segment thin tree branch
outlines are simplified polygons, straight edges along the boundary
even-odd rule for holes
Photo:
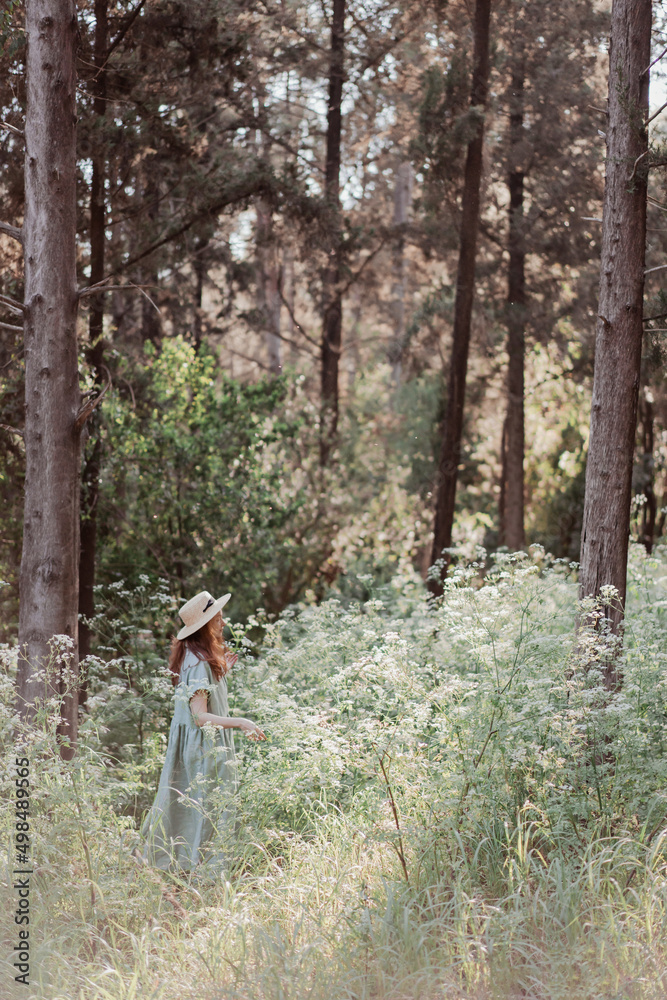
[[[665,54],[667,54],[667,48],[665,48],[649,65],[643,72],[642,75],[645,75],[656,63],[662,59]]]
[[[369,69],[376,67],[388,53],[410,36],[413,32],[422,28],[420,22],[416,21],[411,27],[396,35],[388,41],[378,47],[375,53],[368,55],[366,59],[359,67],[357,74],[357,80]],[[364,35],[366,34],[360,23],[355,19],[353,19]]]
[[[392,789],[384,766],[384,753],[382,757],[378,756],[379,763],[385,783],[398,835],[398,844],[394,845],[402,866],[405,879],[408,884],[410,883],[408,871],[403,846],[402,834],[399,819],[398,811],[395,802]]]
[[[130,382],[126,379],[122,377],[117,376],[121,381],[125,383],[128,388],[132,402],[132,406],[133,410],[136,410],[136,400],[135,396],[134,391]]]
[[[322,53],[328,53],[328,49],[320,44],[311,36],[298,27],[294,20],[285,16],[280,7],[273,7],[268,3],[262,0],[262,5],[269,16],[275,17],[278,23],[295,34],[315,50]]]
[[[361,276],[367,265],[380,251],[385,245],[387,241],[387,237],[383,237],[375,249],[371,251],[361,265],[356,273],[352,274],[349,280],[342,288],[339,295],[345,295],[350,288]]]
[[[108,291],[135,290],[139,291],[150,303],[159,315],[161,315],[161,311],[153,299],[148,294],[145,290],[145,287],[154,287],[152,286],[143,286],[129,282],[125,284],[113,285],[105,284],[108,278],[82,289],[78,294],[78,298],[87,297],[98,293],[102,293]]]
[[[273,371],[270,367],[256,358],[253,358],[235,349],[231,348],[227,345],[223,343],[222,346],[224,350],[249,362],[257,365],[261,368],[267,371]]]
[[[23,333],[24,328],[22,326],[18,326],[2,322],[0,322],[0,329],[2,329],[10,331]]]
[[[661,112],[667,108],[667,102],[665,102],[655,113],[648,118],[646,124],[650,124]]]
[[[279,339],[300,352],[305,354],[310,358],[317,356],[312,352],[292,339],[281,333],[277,333],[276,335]]]
[[[284,342],[298,351],[305,354],[311,358],[316,357],[316,354],[315,354],[302,345],[298,343],[284,334],[279,332],[273,332],[273,335],[283,342]]]
[[[24,439],[24,432],[19,429],[3,423],[0,423],[0,429],[2,429],[9,433],[16,435]]]
[[[644,273],[645,275],[651,273],[667,269],[667,263],[662,265],[656,266],[645,270]]]
[[[102,279],[102,281],[98,282],[93,285],[85,287],[79,291],[77,297],[80,299],[109,291],[132,290],[143,290],[142,286],[131,283],[111,285],[104,282],[109,279]]]
[[[75,422],[74,427],[76,431],[80,431],[87,420],[102,401],[112,384],[111,375],[104,365],[108,380],[107,383],[95,398],[87,398],[80,407]]]
[[[16,361],[20,356],[24,352],[20,349],[17,356],[11,356],[7,362],[0,366],[0,371],[3,371]],[[24,328],[20,328],[21,330]]]
[[[117,36],[110,44],[106,51],[105,65],[109,57],[122,41],[133,24],[145,4],[146,0],[140,0],[136,8],[130,14],[125,24],[120,30]]]
[[[271,142],[285,150],[308,166],[310,170],[324,175],[324,168],[319,164],[313,161],[304,153],[280,136],[275,135],[271,130],[269,125],[258,117],[248,123],[248,127],[252,126],[258,130],[263,136],[269,138]],[[308,133],[312,136],[312,130]]]
[[[22,244],[22,230],[19,228],[4,222],[0,221],[0,232],[5,234]]]
[[[281,301],[286,307],[290,317],[295,326],[308,342],[317,348],[320,346],[319,342],[309,335],[306,332],[296,318],[292,309],[289,303],[284,296],[282,289],[278,289]]]
[[[632,182],[635,176],[637,167],[640,162],[644,157],[648,155],[650,151],[647,149],[641,154],[637,157],[634,163],[633,167],[628,183]]]
[[[0,294],[0,303],[4,304],[9,310],[14,312],[18,315],[24,316],[25,306],[17,300],[3,294]]]
[[[186,221],[114,269],[110,274],[119,274],[185,233],[200,221],[219,211],[223,208],[246,199],[265,190],[271,184],[265,175],[250,175],[234,189],[228,192],[222,197],[211,204],[204,206],[196,212]]]
[[[141,293],[149,302],[160,316],[162,315],[161,311],[155,302],[148,294],[143,287],[136,285],[137,288]]]
[[[495,234],[490,226],[489,226],[482,220],[479,221],[479,229],[483,236],[501,249],[505,249],[505,244],[504,239]]]
[[[4,121],[0,121],[0,127],[1,127],[22,138],[24,138],[24,132],[21,130]]]

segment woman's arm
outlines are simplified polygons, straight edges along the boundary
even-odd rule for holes
[[[207,723],[223,728],[236,728],[247,734],[249,738],[257,740],[266,739],[265,735],[253,721],[242,717],[221,717],[207,711],[208,702],[206,693],[200,690],[190,700],[190,708],[195,721],[200,727]]]

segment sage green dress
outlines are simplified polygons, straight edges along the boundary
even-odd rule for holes
[[[233,732],[228,728],[199,727],[192,715],[189,701],[197,691],[206,691],[209,713],[229,717],[226,677],[216,680],[209,664],[188,649],[185,655],[175,696],[175,707],[170,729],[165,759],[155,800],[142,826],[141,833],[145,843],[143,858],[156,868],[189,871],[199,864],[210,870],[223,869],[225,865],[223,844],[233,827],[233,800],[237,782]]]

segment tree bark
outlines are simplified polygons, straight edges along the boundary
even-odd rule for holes
[[[524,201],[524,174],[521,163],[521,150],[523,138],[523,122],[524,66],[523,55],[519,54],[512,67],[510,107],[510,169],[508,177],[509,199],[509,223],[508,246],[509,251],[507,320],[508,332],[508,350],[507,407],[503,439],[503,463],[502,506],[500,524],[500,541],[511,550],[522,549],[525,544],[524,520],[524,373],[526,304],[525,293],[525,249],[523,227]]]
[[[258,307],[263,319],[264,337],[266,345],[269,369],[274,376],[280,375],[282,371],[281,336],[280,325],[281,316],[280,281],[273,227],[271,207],[264,198],[258,198],[256,205],[257,222],[256,239],[256,278]]]
[[[624,615],[633,462],[640,377],[646,225],[646,171],[648,96],[651,29],[651,0],[613,0],[609,60],[609,89],[606,172],[603,214],[601,266],[593,389],[579,576],[580,598],[598,595],[603,585],[614,585],[620,600],[606,610],[616,631]],[[612,688],[619,683],[612,663],[607,670],[606,683]]]
[[[641,436],[640,440],[641,472],[641,480],[639,487],[646,499],[642,509],[641,522],[641,534],[640,539],[649,555],[652,553],[656,535],[657,509],[657,498],[655,492],[655,458],[654,453],[655,441],[654,418],[655,420],[653,399],[649,391],[645,390],[643,395],[639,399],[639,415]]]
[[[407,270],[405,252],[405,231],[409,218],[412,190],[413,174],[411,161],[402,161],[398,167],[395,180],[393,225],[396,232],[392,261],[393,277],[391,294],[392,304],[393,336],[389,354],[392,367],[392,375],[395,388],[399,387],[401,382],[403,353],[405,348],[405,301]]]
[[[157,298],[158,284],[158,270],[155,256],[143,267],[143,280],[148,287],[148,294],[141,296],[141,338],[143,343],[151,342],[158,352],[161,350],[163,332],[161,315],[154,303]],[[148,231],[152,234],[158,232],[158,220],[160,207],[159,198],[160,187],[159,182],[160,163],[155,155],[145,166],[143,177],[143,194],[148,222]]]
[[[292,247],[288,246],[284,249],[282,262],[281,301],[285,302],[287,315],[285,321],[286,338],[289,350],[289,360],[292,365],[296,365],[298,357],[295,338],[296,330],[294,321],[295,305],[295,277],[294,254]]]
[[[489,71],[490,0],[477,0],[475,11],[474,36],[474,60],[470,104],[476,117],[474,132],[467,149],[462,203],[461,232],[452,340],[445,414],[438,471],[434,536],[431,557],[432,567],[442,559],[441,569],[429,578],[429,589],[436,595],[442,593],[442,581],[449,559],[445,550],[451,546],[457,481],[460,458],[466,381],[474,289],[477,239],[483,159],[484,115],[487,100]]]
[[[96,576],[97,510],[102,453],[101,426],[99,413],[95,412],[89,422],[88,454],[82,468],[79,576],[79,615],[85,619],[92,618],[95,612],[94,591]],[[90,198],[90,285],[102,281],[105,273],[105,250],[106,204],[105,193],[106,159],[103,139],[99,139],[93,144]],[[94,0],[95,27],[93,61],[95,72],[92,84],[94,93],[93,110],[97,127],[102,131],[106,109],[107,12],[107,0]],[[96,391],[101,391],[104,383],[104,329],[105,295],[100,294],[90,297],[89,340],[87,360],[93,371]],[[91,630],[84,619],[79,621],[79,657],[83,660],[90,652]],[[87,693],[85,678],[80,685],[79,704],[85,704]]]
[[[206,258],[209,240],[202,239],[197,242],[193,263],[193,268],[195,275],[194,313],[193,318],[193,337],[195,353],[199,354],[202,346],[203,338],[203,294],[207,271],[207,262]]]
[[[361,321],[363,306],[363,291],[358,283],[352,290],[352,297],[351,322],[348,327],[349,332],[346,338],[346,388],[349,399],[354,393],[357,374],[360,362],[360,349],[359,345],[361,333]]]
[[[328,208],[330,241],[327,249],[328,261],[324,276],[324,314],[321,356],[320,464],[327,466],[337,435],[339,400],[339,366],[342,337],[342,297],[340,289],[342,261],[341,257],[340,180],[342,119],[341,109],[344,73],[344,36],[345,0],[333,0],[331,37],[325,178],[325,196]]]
[[[75,41],[77,30],[74,0],[27,0],[25,18],[27,43],[26,66],[27,84],[24,247],[25,259],[25,442],[26,464],[23,548],[20,575],[18,701],[23,718],[33,716],[37,699],[45,694],[64,693],[60,732],[74,744],[77,731],[77,688],[68,668],[67,657],[53,650],[50,641],[54,635],[67,635],[74,645],[70,671],[77,674],[80,435],[76,422],[80,401],[77,354]],[[46,681],[37,676],[39,668],[49,668]]]

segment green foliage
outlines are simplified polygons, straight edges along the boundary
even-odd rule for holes
[[[545,483],[549,483],[544,502],[537,507],[530,533],[533,538],[558,557],[575,560],[579,558],[584,501],[586,457],[585,445],[577,419],[573,418],[561,429],[560,439],[547,459],[551,469],[546,470],[533,465],[528,481],[528,489],[544,489]]]
[[[6,55],[13,57],[19,48],[24,44],[25,36],[21,28],[17,28],[15,21],[15,16],[17,11],[21,5],[20,0],[5,0],[2,11],[0,9],[0,50]]]
[[[99,516],[102,544],[101,576],[134,584],[142,573],[168,580],[174,592],[187,597],[193,590],[232,591],[234,614],[244,613],[274,595],[279,605],[298,596],[301,580],[317,567],[319,540],[303,536],[303,521],[309,518],[309,481],[301,459],[306,417],[286,400],[290,389],[284,379],[244,385],[218,373],[214,356],[198,353],[179,336],[164,343],[159,355],[147,344],[144,360],[135,364],[131,373],[134,389],[132,398],[116,390],[106,406],[105,442],[108,454],[102,478]]]
[[[411,154],[424,180],[422,197],[418,203],[424,211],[425,252],[441,252],[456,240],[452,221],[444,222],[442,207],[451,202],[461,181],[465,148],[478,122],[477,112],[469,107],[469,93],[470,83],[467,53],[461,49],[453,54],[444,73],[439,65],[429,67],[422,76],[422,101],[419,110],[418,132],[411,144]]]
[[[103,741],[106,750],[119,762],[143,757],[146,752],[144,744],[146,735],[167,729],[171,717],[173,689],[166,661],[166,653],[169,645],[166,633],[170,620],[175,614],[175,600],[170,594],[166,581],[154,581],[142,574],[132,590],[121,582],[96,587],[96,615],[87,621],[95,637],[94,652],[82,662],[81,667],[86,683],[86,714],[94,718],[101,703],[104,707]]]

